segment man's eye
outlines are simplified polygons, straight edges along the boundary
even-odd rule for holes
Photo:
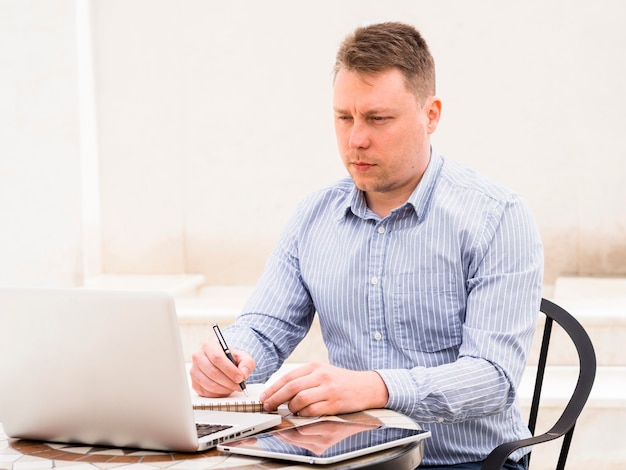
[[[372,121],[379,122],[383,122],[390,118],[383,116],[372,116],[371,119]]]

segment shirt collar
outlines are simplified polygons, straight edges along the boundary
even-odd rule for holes
[[[440,173],[443,163],[443,159],[435,150],[431,148],[431,157],[429,163],[425,172],[417,186],[405,204],[395,209],[392,213],[401,210],[408,206],[412,207],[419,221],[422,221],[428,209],[435,184]],[[352,189],[346,196],[344,202],[341,206],[341,213],[339,219],[345,218],[349,212],[363,219],[377,218],[367,207],[364,193],[352,184]]]

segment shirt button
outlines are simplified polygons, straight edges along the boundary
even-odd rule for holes
[[[440,417],[438,417],[436,421],[438,422],[436,423],[440,423],[440,424],[444,422],[444,418]]]
[[[377,331],[374,335],[375,340],[380,341],[382,339],[382,335],[381,333]]]
[[[376,285],[377,285],[379,281],[377,277],[376,278],[375,276],[371,278],[371,284]]]
[[[377,230],[379,234],[384,234],[386,230],[385,226],[381,226],[383,225],[379,226]]]

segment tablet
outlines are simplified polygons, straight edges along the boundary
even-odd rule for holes
[[[221,451],[250,456],[279,459],[314,464],[329,464],[357,457],[413,442],[429,437],[431,434],[428,430],[400,428],[382,425],[375,425],[355,422],[323,420],[291,428],[267,432],[221,444],[217,448]]]

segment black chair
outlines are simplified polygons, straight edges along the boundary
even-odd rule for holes
[[[591,340],[583,327],[572,315],[562,308],[549,300],[542,299],[540,310],[545,314],[546,318],[541,345],[529,420],[529,428],[534,437],[502,444],[494,449],[483,462],[481,470],[500,470],[511,453],[518,449],[544,443],[564,436],[556,469],[560,470],[564,469],[576,422],[586,403],[592,388],[596,373],[596,356]],[[539,435],[534,435],[538,416],[540,399],[553,323],[557,322],[572,340],[578,354],[579,364],[579,373],[577,382],[569,401],[556,423],[546,432]]]

